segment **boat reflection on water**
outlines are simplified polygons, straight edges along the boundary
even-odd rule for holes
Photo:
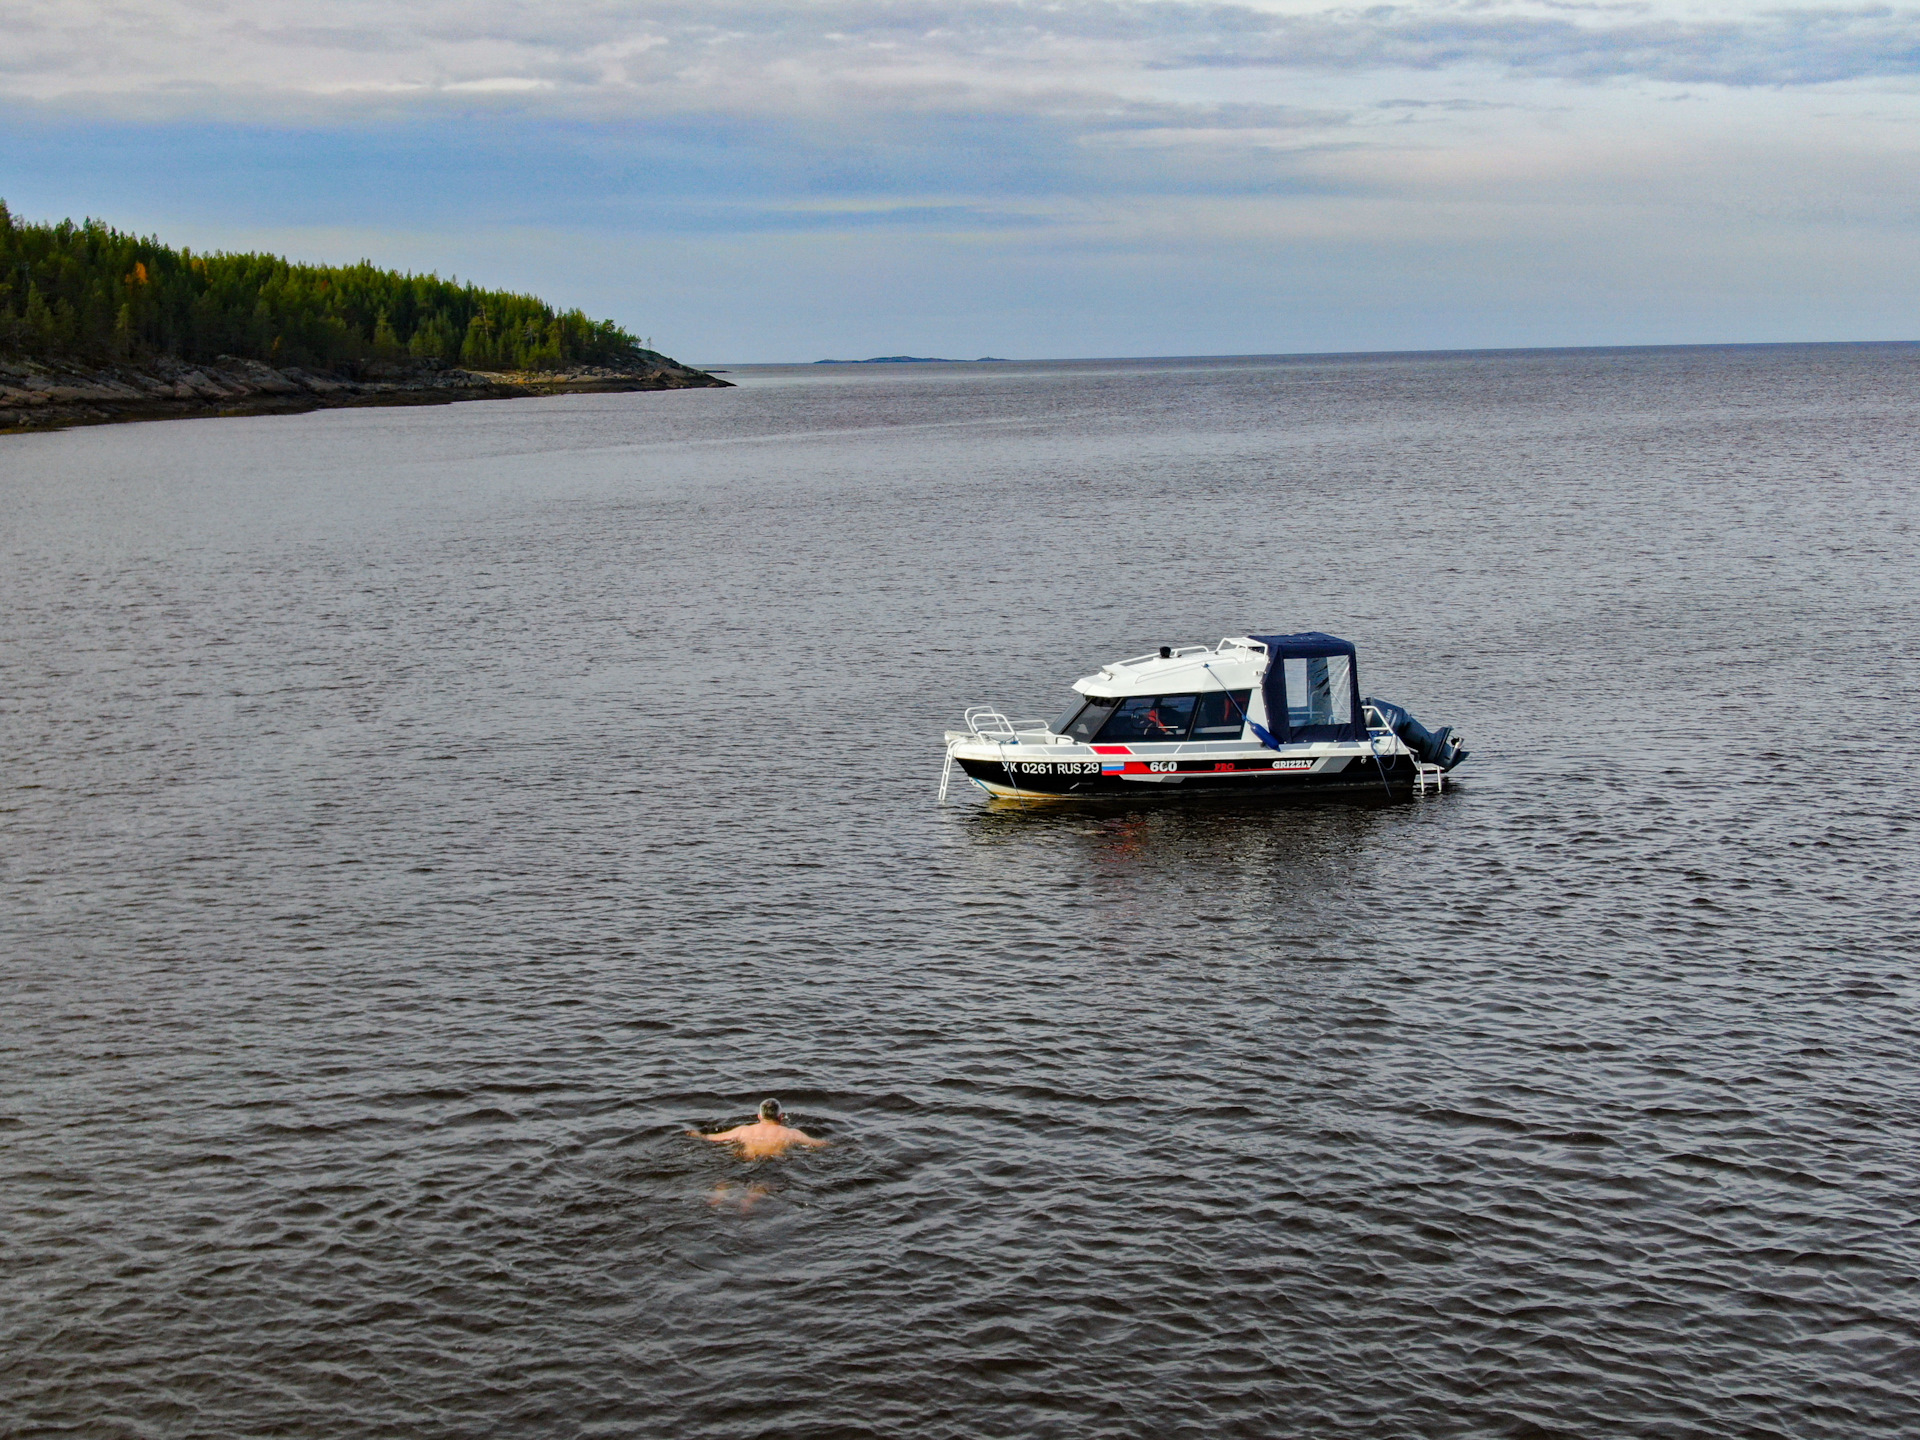
[[[1432,858],[1449,850],[1467,815],[1461,806],[1170,804],[1158,800],[1130,805],[983,805],[958,816],[961,847],[955,894],[970,930],[977,923],[999,943],[1102,954],[1155,965],[1171,964],[1200,980],[1220,965],[1277,960],[1326,963],[1378,958],[1403,948],[1389,920],[1409,897],[1429,893],[1445,872]],[[1421,911],[1438,928],[1459,920],[1439,904]]]
[[[1075,855],[1105,870],[1136,870],[1145,875],[1163,871],[1166,882],[1199,893],[1258,873],[1266,884],[1315,883],[1325,889],[1330,865],[1350,879],[1381,839],[1402,833],[1422,812],[1384,798],[1335,806],[1197,800],[1174,803],[1022,806],[1019,801],[993,800],[970,811],[968,832],[993,850],[1007,844],[1033,850],[1032,863],[1070,864]]]

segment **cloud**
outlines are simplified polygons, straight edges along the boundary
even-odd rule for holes
[[[204,166],[213,146],[242,154],[225,171],[297,174],[330,207],[404,225],[408,213],[497,215],[510,195],[574,224],[707,234],[872,229],[1067,233],[1084,226],[1087,205],[1108,199],[1441,197],[1507,207],[1637,191],[1643,198],[1746,183],[1779,202],[1753,152],[1819,137],[1844,149],[1881,147],[1895,172],[1909,157],[1912,113],[1890,121],[1848,111],[1847,81],[1877,78],[1883,109],[1913,111],[1897,80],[1914,67],[1920,12],[1884,8],[1680,9],[1671,5],[1458,0],[1331,8],[1305,0],[1218,4],[1187,0],[717,0],[700,8],[587,0],[562,8],[496,0],[336,0],[323,12],[268,0],[0,0],[15,20],[0,68],[16,124],[111,130],[117,116],[136,152],[183,125],[220,138],[166,146],[169,184]],[[260,207],[283,188],[255,177],[243,199]],[[1695,105],[1655,105],[1683,74]],[[1808,115],[1793,94],[1818,95],[1835,118]]]
[[[1473,71],[1582,82],[1629,80],[1736,87],[1806,86],[1920,75],[1920,10],[1867,5],[1716,11],[1630,4],[1565,5],[1526,0],[1413,0],[1400,4],[1335,7],[1163,0],[719,0],[700,7],[594,0],[559,8],[513,0],[334,0],[319,24],[310,5],[280,0],[148,0],[135,10],[116,0],[5,0],[0,92],[21,100],[83,102],[132,112],[298,118],[348,92],[387,91],[403,106],[431,107],[435,96],[507,95],[546,114],[821,113],[840,107],[949,111],[1024,104],[1034,91],[1136,96],[1164,72],[1264,69],[1306,76]]]
[[[439,88],[449,93],[521,93],[553,89],[555,81],[528,77],[500,76],[481,79],[448,82]]]
[[[1908,78],[1920,73],[1920,12],[1871,7],[1842,10],[1786,10],[1739,18],[1695,20],[1651,17],[1586,6],[1581,18],[1412,5],[1287,17],[1218,47],[1193,46],[1153,64],[1170,68],[1260,66],[1287,69],[1370,70],[1434,70],[1470,66],[1497,68],[1517,75],[1580,80],[1632,79],[1739,87],[1815,85],[1872,78]]]
[[[752,194],[768,215],[790,199],[887,196],[903,215],[1009,215],[1007,197],[1206,193],[1355,193],[1381,185],[1391,165],[1336,163],[1336,156],[1434,146],[1533,146],[1546,117],[1588,107],[1567,126],[1619,125],[1606,96],[1638,83],[1732,94],[1907,81],[1920,66],[1920,9],[1803,6],[1767,12],[1545,0],[1422,0],[1358,7],[1299,0],[716,0],[700,7],[593,0],[556,7],[515,0],[335,0],[324,10],[273,0],[1,0],[10,42],[0,53],[0,90],[19,115],[147,122],[213,122],[327,132],[339,127],[473,126],[477,144],[496,126],[543,127],[549,145],[572,152],[640,151],[613,163],[622,195],[676,187],[689,215]]]

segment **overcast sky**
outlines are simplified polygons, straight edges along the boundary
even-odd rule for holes
[[[446,0],[0,0],[0,197],[32,219],[90,214],[176,242],[452,272],[614,317],[679,357],[707,363],[900,353],[1034,357],[1920,337],[1920,9],[1876,5],[1448,0],[1342,7],[1301,0],[1060,0],[721,0],[710,2]]]

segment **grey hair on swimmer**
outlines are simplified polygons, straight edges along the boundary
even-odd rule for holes
[[[761,1120],[779,1123],[783,1123],[785,1118],[782,1108],[777,1099],[769,1098],[762,1101],[758,1108],[758,1113]]]

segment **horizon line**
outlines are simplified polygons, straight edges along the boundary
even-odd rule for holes
[[[1742,350],[1882,347],[1920,347],[1920,339],[1631,343],[1611,345],[1511,346],[1276,352],[997,357],[992,360],[930,358],[907,361],[815,359],[799,360],[738,360],[704,363],[682,362],[710,372],[714,367],[761,368],[813,367],[824,364],[852,365],[979,365],[1194,361],[1349,359],[1587,353],[1591,354]]]

